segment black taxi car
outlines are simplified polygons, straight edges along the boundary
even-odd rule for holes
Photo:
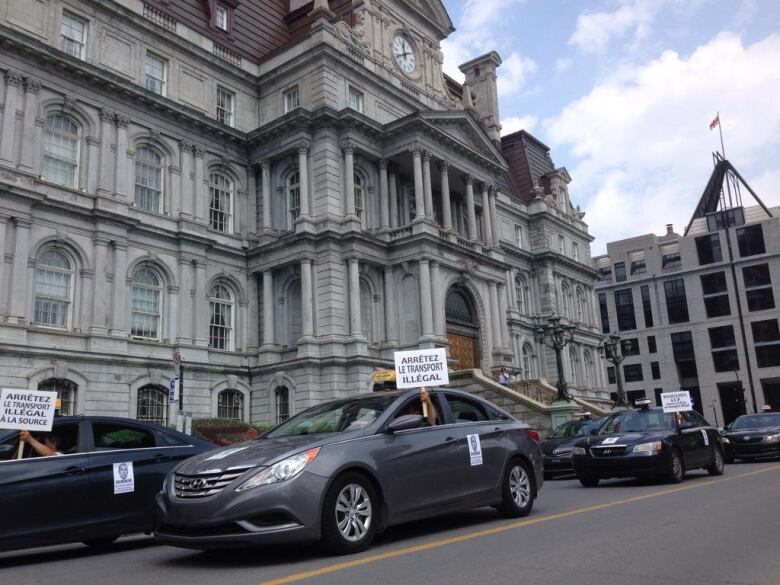
[[[577,419],[567,421],[555,428],[552,432],[540,445],[543,454],[544,476],[545,481],[551,479],[557,475],[565,475],[574,473],[572,462],[572,451],[574,444],[584,437],[596,432],[604,421],[602,418],[594,419],[584,415]]]
[[[686,471],[703,468],[713,475],[722,475],[724,468],[724,448],[720,433],[695,411],[672,413],[664,413],[661,408],[651,408],[649,401],[637,401],[637,408],[620,411],[609,416],[596,434],[580,441],[573,447],[572,462],[579,481],[586,487],[596,487],[601,479],[629,477],[657,477],[675,484],[683,481]]]
[[[780,457],[780,413],[770,413],[744,415],[740,416],[724,428],[726,450],[725,454],[727,462],[732,462],[735,458],[747,461],[761,458]]]

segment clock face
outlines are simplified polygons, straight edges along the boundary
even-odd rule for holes
[[[414,51],[408,40],[403,36],[398,35],[394,38],[392,46],[393,55],[396,63],[401,70],[402,71],[407,74],[414,72],[416,65],[416,59]]]

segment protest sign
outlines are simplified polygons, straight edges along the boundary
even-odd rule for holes
[[[130,493],[134,492],[134,476],[133,461],[127,462],[113,463],[114,494]]]
[[[661,393],[661,397],[663,412],[667,413],[672,412],[689,411],[693,410],[690,394],[688,391],[679,391],[677,392]]]
[[[467,435],[467,440],[469,448],[470,464],[472,466],[482,465],[483,461],[481,445],[481,442],[478,434],[473,434],[471,435]]]
[[[429,387],[447,385],[449,381],[446,353],[445,348],[395,352],[396,388],[401,389],[420,387]]]
[[[51,432],[56,406],[56,392],[44,391],[37,391],[22,389],[4,388],[0,393],[0,429],[6,429]]]

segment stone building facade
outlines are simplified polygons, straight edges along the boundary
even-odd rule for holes
[[[98,413],[166,421],[174,414],[166,399],[176,351],[184,363],[184,407],[195,415],[275,422],[322,400],[370,390],[375,369],[391,366],[394,350],[447,345],[454,368],[508,369],[519,377],[556,379],[553,356],[534,341],[534,328],[542,317],[557,313],[576,325],[575,339],[564,356],[573,392],[598,400],[607,398],[595,348],[600,339],[587,225],[569,199],[567,170],[554,167],[548,148],[524,131],[501,139],[496,87],[500,58],[494,52],[464,64],[465,86],[443,75],[440,42],[454,29],[440,1],[368,0],[341,1],[231,0],[0,0],[1,83],[0,196],[0,382],[3,386],[58,389],[66,413]]]

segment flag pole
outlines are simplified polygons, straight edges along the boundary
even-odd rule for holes
[[[721,144],[723,158],[726,159],[725,149],[722,130],[722,123],[720,119],[719,112],[717,112],[716,117],[718,121],[718,126]]]

